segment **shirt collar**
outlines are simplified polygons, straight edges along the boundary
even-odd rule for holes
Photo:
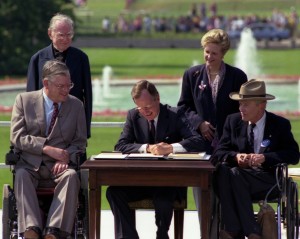
[[[259,128],[263,127],[265,124],[266,117],[266,113],[265,111],[263,115],[255,124],[257,128]],[[250,121],[248,123],[250,127],[250,124],[252,124]]]
[[[154,121],[154,123],[155,127],[156,127],[159,115],[159,114],[153,119]]]
[[[47,113],[50,109],[52,109],[53,105],[54,102],[48,97],[44,91],[43,89],[42,93],[43,91],[44,105]],[[60,108],[61,104],[62,103],[58,103],[58,108]]]

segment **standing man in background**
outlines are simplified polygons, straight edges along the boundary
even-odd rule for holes
[[[42,75],[42,69],[46,61],[55,59],[63,62],[68,66],[71,76],[71,80],[74,84],[74,87],[70,90],[70,94],[76,97],[82,101],[84,105],[85,111],[87,130],[87,137],[91,137],[91,130],[90,130],[92,114],[92,89],[90,68],[88,56],[82,51],[71,46],[72,41],[74,34],[74,21],[68,16],[58,13],[51,18],[48,30],[49,37],[52,42],[50,45],[40,50],[32,56],[28,67],[27,78],[27,91],[34,91],[43,88]]]

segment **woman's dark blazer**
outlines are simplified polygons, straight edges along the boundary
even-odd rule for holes
[[[217,130],[218,138],[221,137],[225,120],[228,115],[239,111],[239,102],[229,99],[229,94],[232,92],[239,92],[241,85],[247,81],[247,77],[245,73],[238,68],[225,64],[226,73],[223,81],[219,87],[216,103],[216,105],[214,105],[212,97],[212,92],[210,87],[205,64],[192,67],[190,69],[186,70],[183,76],[181,94],[178,104],[178,107],[182,108],[186,113],[187,117],[191,122],[194,128],[197,130],[202,122],[207,121],[211,123]]]

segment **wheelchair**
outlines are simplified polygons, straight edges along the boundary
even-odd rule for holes
[[[78,197],[78,205],[76,214],[74,224],[72,235],[67,237],[66,239],[88,239],[89,237],[88,206],[87,171],[79,170],[80,165],[85,161],[86,157],[86,153],[77,154],[77,173],[80,180],[81,184]],[[4,184],[3,188],[2,203],[2,239],[18,239],[19,237],[23,238],[22,233],[18,234],[18,214],[16,200],[13,187],[8,184]],[[51,203],[53,198],[54,188],[37,188],[36,192],[38,196],[40,209],[43,218],[46,218]],[[15,173],[14,168],[19,156],[14,151],[12,145],[9,152],[6,155],[5,164],[10,166],[11,171],[13,174],[13,183],[14,181]]]
[[[298,188],[297,183],[293,181],[292,177],[288,177],[288,168],[287,164],[279,164],[276,168],[276,184],[269,190],[264,199],[264,203],[276,204],[275,218],[277,222],[277,227],[278,239],[281,239],[282,231],[283,227],[286,231],[286,239],[299,239],[299,219],[298,196]],[[219,232],[222,228],[221,217],[221,207],[218,201],[216,216],[217,214],[217,227],[218,229],[217,238],[219,238]],[[253,200],[253,203],[257,203],[261,202],[261,200]],[[255,213],[256,219],[258,215]]]

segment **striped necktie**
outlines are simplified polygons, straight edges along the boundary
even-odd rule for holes
[[[48,135],[50,134],[52,130],[55,123],[56,119],[58,115],[59,110],[58,109],[58,103],[53,103],[53,111],[50,123],[48,130]]]

